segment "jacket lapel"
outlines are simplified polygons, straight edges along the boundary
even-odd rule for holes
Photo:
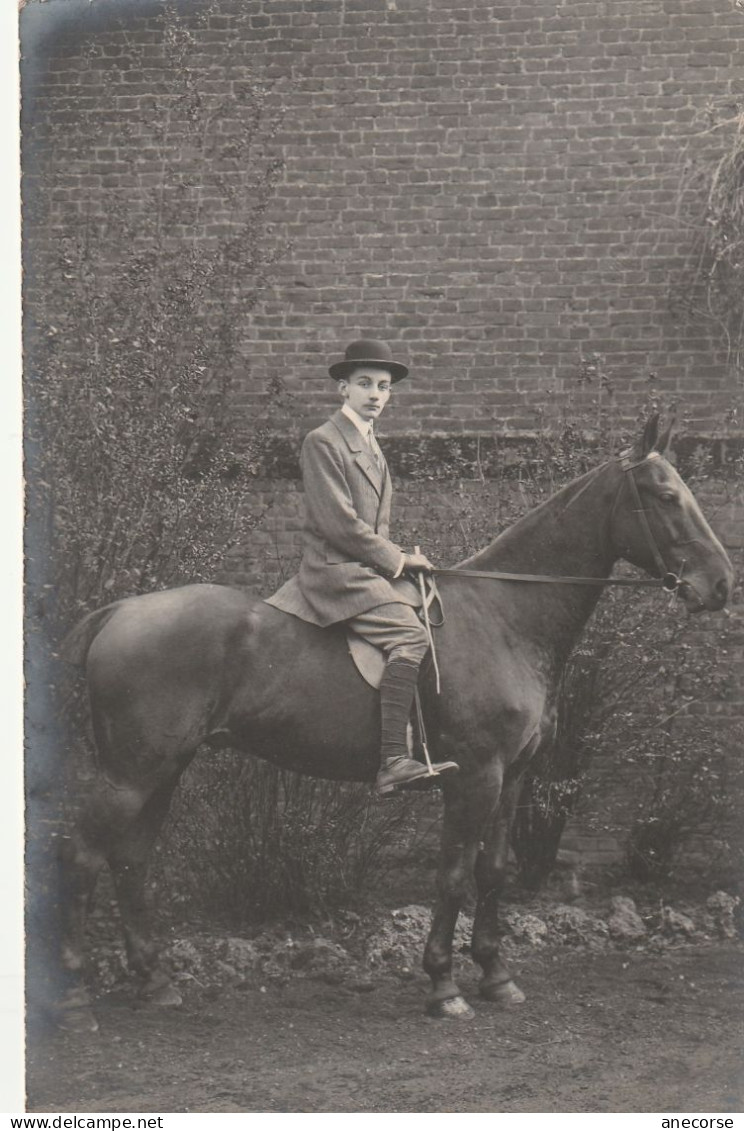
[[[386,461],[383,471],[383,482],[381,500],[381,509],[388,508],[388,514],[390,506],[392,493],[392,485],[388,467]]]
[[[351,420],[338,410],[331,418],[332,423],[336,426],[346,442],[348,447],[355,455],[355,462],[374,488],[378,495],[382,496],[386,473],[386,468],[380,469],[369,448],[359,431]]]
[[[358,454],[355,461],[359,467],[371,483],[378,495],[382,495],[384,476],[383,472],[379,469],[373,456],[364,452]]]

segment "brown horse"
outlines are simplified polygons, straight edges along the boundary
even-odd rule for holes
[[[524,999],[497,954],[497,906],[505,872],[510,826],[524,765],[554,735],[556,690],[562,668],[597,602],[604,581],[588,585],[483,580],[472,573],[495,570],[606,579],[620,557],[653,574],[681,578],[678,593],[690,611],[722,609],[734,584],[731,563],[690,492],[663,455],[668,441],[652,420],[631,452],[578,478],[439,581],[447,619],[436,635],[442,694],[436,694],[430,672],[421,679],[429,743],[436,758],[457,760],[461,771],[443,776],[444,818],[436,909],[423,960],[433,986],[427,1007],[434,1016],[468,1016],[472,1013],[452,978],[452,938],[469,873],[475,875],[478,896],[471,953],[483,971],[481,994],[490,1001],[508,1005]],[[144,994],[163,1003],[177,1001],[176,992],[161,968],[146,925],[145,882],[148,857],[180,776],[202,742],[239,748],[281,766],[320,778],[373,782],[378,764],[379,708],[377,695],[360,677],[349,659],[343,632],[308,625],[240,591],[215,585],[196,585],[122,600],[87,616],[68,638],[68,655],[86,663],[99,772],[96,790],[63,850],[64,966],[72,983],[59,1007],[62,1024],[96,1027],[82,983],[84,917],[101,864],[112,867],[131,968],[142,978]]]

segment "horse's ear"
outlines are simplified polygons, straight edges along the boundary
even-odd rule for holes
[[[656,451],[663,455],[667,454],[676,423],[676,417],[672,415],[664,431],[658,436],[654,446]]]
[[[634,459],[639,460],[644,459],[651,451],[655,449],[658,437],[659,419],[659,413],[654,413],[648,420],[645,425],[643,431],[633,446],[632,451],[632,455]]]

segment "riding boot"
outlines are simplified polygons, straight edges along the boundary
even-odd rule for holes
[[[431,776],[428,767],[410,756],[407,741],[407,729],[418,678],[419,665],[403,660],[393,660],[387,664],[380,687],[381,703],[381,766],[376,779],[377,790],[381,793],[389,793],[397,786],[401,786],[427,775]],[[436,774],[443,767],[434,766],[431,771]],[[457,768],[451,762],[446,768]]]

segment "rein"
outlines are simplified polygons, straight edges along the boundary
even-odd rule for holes
[[[482,571],[447,568],[434,568],[432,573],[438,575],[449,575],[470,578],[517,581],[522,582],[593,585],[611,585],[631,587],[649,587],[662,588],[669,592],[674,592],[682,580],[673,574],[666,574],[664,578],[643,579],[627,578],[576,577],[565,575],[518,574],[498,571]],[[672,582],[667,581],[667,578],[673,578]]]

